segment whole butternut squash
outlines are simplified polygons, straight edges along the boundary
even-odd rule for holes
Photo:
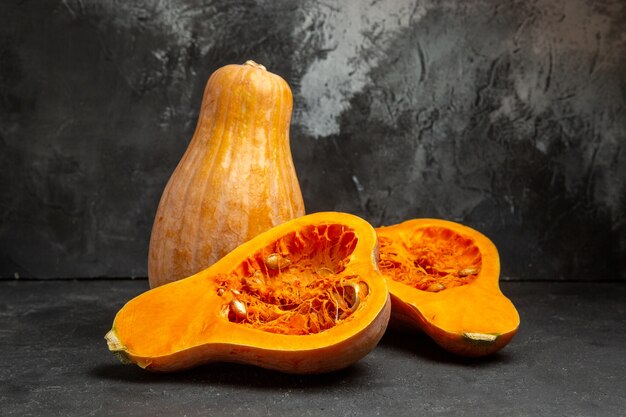
[[[278,224],[304,215],[304,205],[290,150],[289,131],[292,108],[292,95],[288,84],[279,76],[271,73],[261,65],[249,61],[242,65],[227,65],[213,73],[206,86],[196,130],[186,151],[168,182],[160,201],[151,235],[148,266],[150,285],[154,287],[189,276],[211,265],[242,243]]]

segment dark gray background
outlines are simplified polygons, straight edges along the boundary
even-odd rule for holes
[[[192,136],[205,82],[213,71],[225,64],[254,59],[285,78],[293,89],[292,149],[308,212],[338,210],[355,213],[380,226],[415,217],[438,217],[462,222],[485,232],[500,248],[504,278],[550,280],[626,280],[626,8],[622,0],[428,1],[415,0],[345,1],[114,1],[68,0],[27,2],[2,1],[0,9],[0,277],[112,277],[145,276],[149,236],[160,193]]]

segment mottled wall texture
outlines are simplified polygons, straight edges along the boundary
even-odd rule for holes
[[[626,280],[626,6],[622,0],[428,1],[424,0],[312,1],[177,0],[173,1],[77,0],[22,2],[9,0],[0,2],[0,277],[112,277],[145,276],[149,234],[161,191],[192,136],[205,81],[219,66],[254,59],[285,78],[293,88],[292,148],[308,211],[337,210],[355,213],[380,226],[415,217],[435,217],[455,220],[477,228],[492,238],[501,251],[504,278],[548,280]]]

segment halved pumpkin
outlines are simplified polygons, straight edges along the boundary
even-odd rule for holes
[[[240,362],[291,373],[320,373],[343,368],[357,361],[373,349],[385,331],[390,315],[390,302],[386,282],[377,267],[377,240],[375,231],[367,222],[353,215],[332,212],[312,214],[290,221],[261,234],[240,246],[210,267],[188,278],[152,289],[128,302],[117,314],[112,329],[106,336],[109,348],[123,360],[153,371],[175,371],[214,361]]]
[[[379,268],[387,280],[392,301],[392,323],[422,329],[437,343],[448,351],[462,356],[477,357],[494,353],[506,345],[515,334],[519,325],[519,316],[511,301],[502,294],[499,288],[500,261],[496,247],[487,237],[475,230],[455,222],[433,219],[413,219],[397,225],[377,229],[379,240]]]

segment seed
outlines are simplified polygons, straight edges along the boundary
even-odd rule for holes
[[[265,258],[265,263],[268,269],[273,270],[278,270],[282,269],[286,267],[291,263],[289,259],[285,258],[277,253],[272,253]]]
[[[251,288],[255,288],[261,286],[265,284],[264,279],[264,278],[261,272],[257,270],[254,274],[248,277],[246,277],[242,278],[242,283],[248,287]]]
[[[465,268],[458,271],[458,275],[461,277],[465,277],[470,275],[474,275],[479,273],[479,269],[475,268]]]
[[[350,310],[351,314],[357,309],[360,303],[360,294],[361,290],[360,283],[347,282],[341,285],[344,287],[344,299],[348,292],[354,293],[349,297],[353,300],[345,300],[351,305]],[[348,287],[352,288],[352,291],[348,291]]]
[[[332,270],[328,268],[324,267],[320,267],[320,268],[316,270],[317,275],[319,275],[322,277],[330,277],[334,274]]]
[[[431,292],[438,292],[443,290],[446,289],[445,285],[444,285],[440,283],[433,283],[426,288],[426,291]]]
[[[247,310],[245,304],[239,300],[235,299],[233,299],[230,303],[230,309],[237,317],[242,318],[246,318],[247,316]]]
[[[224,288],[219,288],[217,291],[217,295],[221,297],[224,293],[225,292]]]

